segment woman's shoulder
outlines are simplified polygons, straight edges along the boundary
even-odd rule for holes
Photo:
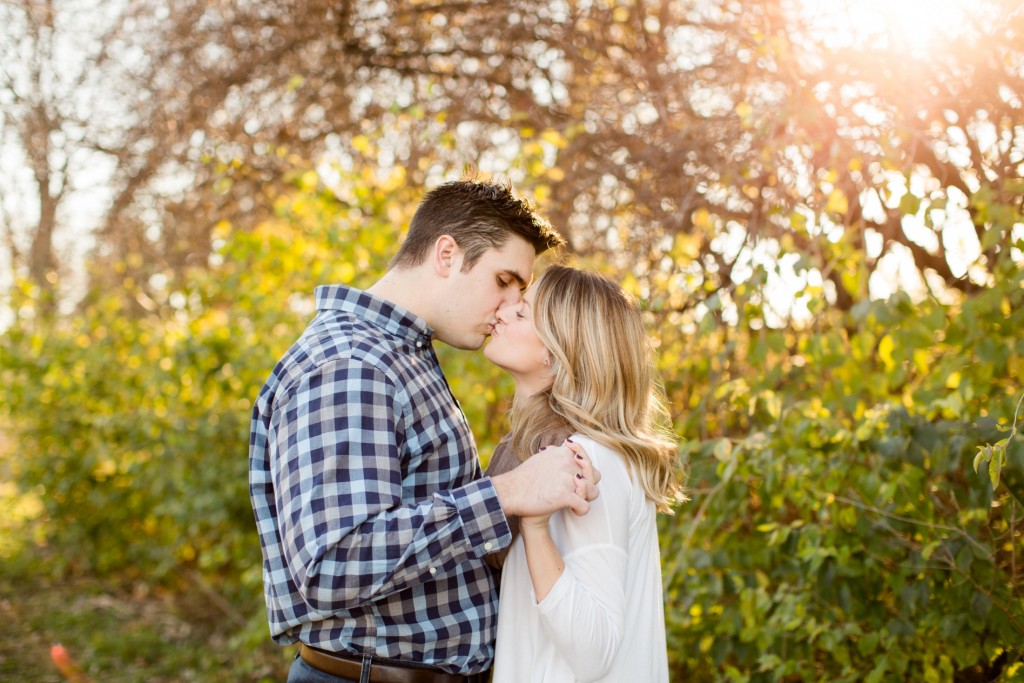
[[[561,445],[565,440],[573,434],[569,428],[562,426],[547,428],[540,433],[539,442],[540,447]]]

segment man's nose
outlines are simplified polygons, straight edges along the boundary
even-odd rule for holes
[[[495,315],[496,321],[500,323],[505,324],[507,320],[507,313],[508,307],[512,304],[506,304],[496,309]]]

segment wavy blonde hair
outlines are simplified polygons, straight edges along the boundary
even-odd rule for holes
[[[653,351],[636,302],[615,283],[602,275],[556,264],[546,269],[536,282],[533,316],[538,335],[552,358],[553,382],[548,389],[528,397],[516,396],[512,408],[512,450],[522,461],[540,448],[544,433],[563,428],[582,434],[624,455],[644,491],[660,511],[670,512],[672,504],[685,500],[676,438],[668,428],[669,420],[653,368]]]

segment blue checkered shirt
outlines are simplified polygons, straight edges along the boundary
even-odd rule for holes
[[[355,654],[369,653],[402,661],[432,665],[450,673],[472,674],[489,668],[493,658],[497,597],[493,576],[482,557],[511,543],[511,535],[490,480],[481,477],[471,430],[444,377],[431,343],[433,332],[418,316],[364,292],[337,285],[316,289],[317,315],[272,372],[254,404],[250,440],[250,492],[263,552],[263,576],[271,635],[281,645],[298,641],[327,650]]]

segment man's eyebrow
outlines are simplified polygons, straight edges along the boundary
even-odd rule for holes
[[[515,280],[519,284],[521,288],[526,288],[529,284],[520,274],[515,271],[510,269],[505,269],[503,273]]]

